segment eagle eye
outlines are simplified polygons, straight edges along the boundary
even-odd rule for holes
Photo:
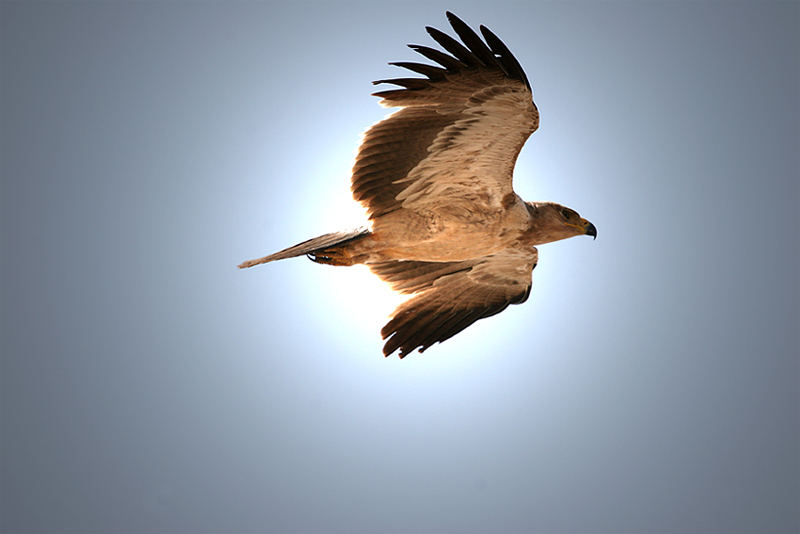
[[[572,210],[570,210],[567,208],[563,208],[560,210],[562,215],[565,219],[569,219],[571,218],[573,214]]]

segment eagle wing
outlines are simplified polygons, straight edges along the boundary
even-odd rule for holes
[[[390,321],[383,328],[381,333],[386,342],[382,352],[387,356],[399,349],[401,358],[418,348],[422,352],[435,343],[448,339],[480,319],[499,313],[511,304],[518,304],[526,301],[531,291],[532,273],[538,260],[538,254],[535,248],[525,249],[511,249],[477,259],[458,262],[440,262],[396,261],[370,265],[373,272],[392,285],[395,290],[416,293],[396,309]]]
[[[369,129],[359,150],[352,176],[352,194],[367,210],[371,220],[401,208],[415,210],[438,209],[474,211],[500,209],[513,193],[512,175],[517,156],[526,140],[538,127],[539,116],[526,75],[507,47],[488,28],[480,27],[484,40],[453,14],[448,12],[447,17],[463,44],[435,28],[427,27],[427,31],[449,54],[423,46],[408,46],[441,66],[407,62],[392,63],[426,77],[380,80],[374,83],[392,83],[402,88],[376,92],[386,106],[403,108]]]

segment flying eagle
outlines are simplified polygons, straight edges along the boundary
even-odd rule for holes
[[[509,305],[527,301],[538,256],[535,246],[579,235],[597,236],[596,227],[570,208],[551,202],[524,202],[512,188],[513,167],[524,142],[538,127],[539,115],[526,74],[504,43],[489,28],[479,26],[483,39],[453,13],[445,14],[461,42],[439,30],[427,26],[427,32],[446,52],[420,45],[408,46],[437,65],[408,62],[389,63],[425,76],[379,80],[375,84],[391,83],[399,87],[376,93],[384,106],[402,108],[368,129],[353,167],[351,190],[355,199],[366,208],[372,228],[326,234],[262,258],[243,262],[240,269],[276,260],[305,255],[315,262],[343,266],[365,264],[396,291],[413,295],[399,306],[381,332],[386,357],[399,349],[401,358],[418,348],[420,352],[459,333],[477,320],[500,313]]]

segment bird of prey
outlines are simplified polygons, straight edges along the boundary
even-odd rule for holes
[[[351,188],[354,198],[366,208],[372,228],[322,235],[265,257],[244,262],[240,268],[303,255],[318,263],[341,266],[365,264],[394,290],[412,295],[396,309],[381,332],[386,357],[399,349],[400,358],[454,336],[478,320],[499,313],[509,305],[525,302],[531,292],[532,272],[539,258],[535,246],[579,235],[597,236],[596,227],[572,209],[552,202],[524,202],[512,189],[513,168],[522,146],[539,125],[539,115],[526,74],[505,44],[489,29],[480,25],[481,37],[453,13],[445,14],[460,41],[430,26],[425,30],[446,52],[420,45],[408,46],[437,65],[412,62],[389,63],[423,76],[373,81],[398,87],[374,93],[384,106],[401,108],[367,130],[353,166]]]

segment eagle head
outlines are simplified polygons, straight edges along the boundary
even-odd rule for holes
[[[596,239],[597,235],[596,227],[590,222],[578,214],[575,210],[553,202],[526,202],[531,217],[530,222],[530,228],[534,235],[540,236],[536,244],[542,244],[580,235],[589,235]]]

